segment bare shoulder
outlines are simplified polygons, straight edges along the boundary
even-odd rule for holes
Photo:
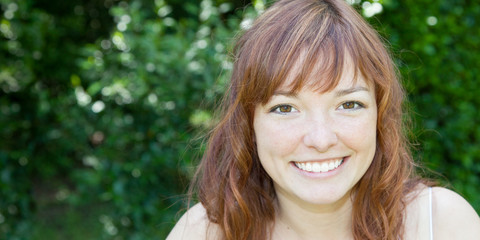
[[[476,240],[480,239],[480,218],[472,207],[463,197],[451,190],[441,187],[433,187],[430,195],[430,188],[423,184],[419,184],[407,197],[406,215],[405,222],[405,239],[431,239],[430,226],[432,222],[433,235],[435,240],[450,239],[474,239]],[[430,199],[432,208],[430,212]]]
[[[209,222],[206,211],[202,204],[198,203],[190,208],[180,219],[169,234],[166,240],[196,240],[215,239],[218,234],[218,226]]]
[[[432,190],[432,204],[433,228],[435,239],[480,239],[480,218],[471,205],[461,196],[455,192],[445,188],[439,187],[434,187]]]
[[[429,239],[430,234],[429,229],[429,194],[427,190],[428,188],[425,184],[418,184],[406,197],[407,204],[406,208],[405,217],[405,235],[404,239]]]

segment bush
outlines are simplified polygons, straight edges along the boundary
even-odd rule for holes
[[[200,136],[213,125],[212,112],[228,78],[231,65],[228,53],[232,39],[241,27],[247,26],[263,7],[263,1],[256,0],[246,8],[233,1],[166,1],[162,0],[148,1],[137,0],[125,1],[26,1],[0,0],[2,16],[0,22],[0,168],[0,239],[30,239],[32,230],[40,223],[35,221],[38,213],[55,204],[95,209],[104,206],[109,210],[97,220],[103,232],[101,239],[147,239],[164,237],[172,227],[180,209],[185,208],[184,193],[202,148]],[[419,146],[417,155],[426,166],[442,174],[479,210],[480,206],[479,173],[479,148],[480,128],[476,128],[480,116],[475,107],[479,104],[480,86],[476,83],[478,56],[472,52],[480,42],[479,29],[474,26],[479,21],[480,7],[470,2],[388,1],[370,2],[355,0],[355,5],[390,43],[406,85],[415,114]]]
[[[480,182],[480,165],[475,163],[480,159],[480,128],[477,127],[480,122],[480,112],[476,110],[476,106],[480,104],[480,88],[477,77],[480,72],[477,66],[480,61],[480,56],[472,52],[480,43],[480,29],[474,26],[480,19],[480,7],[468,1],[439,1],[434,3],[427,1],[409,1],[385,1],[383,14],[379,15],[377,23],[395,51],[414,111],[417,125],[416,130],[417,140],[420,144],[418,151],[419,159],[428,167],[444,176],[447,180],[443,179],[443,184],[451,184],[452,188],[459,192],[479,211],[480,207],[480,190],[477,186]]]
[[[184,206],[182,193],[192,173],[192,162],[200,148],[200,141],[189,141],[210,125],[212,104],[223,90],[222,84],[225,80],[219,66],[223,66],[228,72],[230,65],[226,54],[232,33],[238,28],[240,18],[235,15],[232,4],[205,1],[199,6],[193,2],[172,2],[170,6],[166,1],[94,2],[60,2],[56,4],[3,1],[2,6],[4,19],[2,19],[1,66],[1,134],[3,139],[0,152],[1,169],[0,235],[8,238],[27,237],[32,225],[33,215],[45,205],[35,199],[48,187],[55,189],[48,197],[54,202],[63,202],[70,205],[109,204],[115,210],[99,219],[106,232],[104,237],[121,236],[130,239],[142,239],[165,235],[172,227],[174,215]],[[174,4],[185,7],[178,11]]]

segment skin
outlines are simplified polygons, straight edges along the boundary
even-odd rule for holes
[[[480,218],[473,208],[463,197],[451,190],[441,187],[434,187],[432,190],[432,212],[433,238],[436,240],[465,239],[471,240],[480,239]],[[429,194],[428,189],[423,186],[419,186],[416,191],[410,194],[413,198],[412,202],[408,205],[406,210],[405,233],[404,239],[421,239],[430,240],[429,226],[430,222],[429,209]]]
[[[273,180],[277,196],[276,219],[271,239],[353,239],[351,228],[351,220],[352,206],[350,194],[353,187],[365,173],[372,161],[375,152],[377,108],[373,91],[362,78],[352,81],[352,70],[347,67],[340,82],[332,91],[324,92],[313,91],[311,87],[306,87],[295,94],[290,93],[287,87],[281,87],[265,105],[258,105],[255,110],[254,127],[258,153],[262,165]],[[434,239],[480,239],[480,219],[468,202],[456,193],[447,189],[436,187],[433,191],[433,229]],[[406,208],[405,231],[405,239],[429,239],[429,199],[428,188],[419,185],[409,196],[410,202]],[[209,222],[205,210],[200,203],[193,207],[181,218],[166,240],[187,239],[213,239],[221,235],[218,226]],[[309,173],[297,167],[293,162],[317,162],[328,161],[332,159],[344,159],[343,164],[333,171],[324,173]]]
[[[322,93],[308,86],[293,95],[285,87],[278,89],[267,104],[255,107],[254,127],[259,157],[262,165],[273,181],[278,201],[277,225],[274,231],[277,236],[287,236],[291,239],[351,239],[351,212],[352,205],[350,195],[351,190],[364,174],[372,162],[376,146],[376,128],[377,110],[374,91],[369,87],[362,77],[353,82],[353,69],[347,68],[337,86],[330,91]],[[298,167],[293,163],[317,163],[330,162],[340,160],[344,161],[338,168],[327,172],[312,172]],[[317,234],[320,229],[322,234]]]
[[[453,191],[440,187],[434,187],[432,193],[433,199],[433,235],[435,240],[450,240],[454,239],[469,240],[476,240],[480,239],[480,218],[468,202],[462,197]],[[202,205],[198,203],[187,211],[178,222],[167,237],[167,240],[206,240],[217,239],[221,234],[218,226],[210,223],[209,227],[207,228],[208,221],[205,210]],[[420,185],[418,190],[412,194],[412,200],[407,207],[406,211],[405,234],[404,239],[430,240],[429,232],[428,199],[428,189]],[[272,239],[276,240],[291,239],[309,239],[301,236],[306,234],[299,233],[283,235],[277,230],[285,226],[277,226],[283,223],[277,222]],[[312,239],[318,239],[324,233],[318,228],[316,231],[317,237]],[[334,239],[349,239],[347,238],[335,237]],[[323,218],[323,223],[329,219]],[[293,228],[287,231],[293,231]]]

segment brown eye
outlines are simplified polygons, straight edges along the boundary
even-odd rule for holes
[[[343,103],[342,106],[344,109],[353,109],[355,106],[355,102],[345,102],[347,103]]]
[[[287,105],[282,105],[284,106],[280,106],[278,107],[280,112],[285,113],[290,112],[292,111],[292,107]]]
[[[342,103],[339,108],[346,110],[355,110],[360,109],[365,107],[366,106],[361,103],[356,101],[350,101],[346,102]]]
[[[282,104],[284,105],[278,105],[272,108],[271,108],[270,112],[280,114],[288,114],[293,113],[299,111],[292,106],[287,104]]]

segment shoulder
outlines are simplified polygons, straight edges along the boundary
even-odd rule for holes
[[[197,240],[214,239],[219,233],[217,225],[210,222],[208,219],[205,209],[201,203],[197,203],[197,204],[190,208],[180,219],[169,234],[166,240]]]
[[[432,199],[433,225],[434,235],[436,239],[480,239],[480,218],[471,205],[462,197],[458,194],[448,189],[440,187],[434,187],[432,190]]]
[[[448,239],[480,239],[480,218],[472,207],[463,197],[451,190],[441,187],[432,187],[430,196],[430,188],[420,183],[407,197],[406,215],[405,222],[405,239],[430,239],[430,222],[432,223],[433,235],[435,240]],[[430,199],[431,201],[431,212],[430,209]],[[430,211],[432,215],[430,218]]]

